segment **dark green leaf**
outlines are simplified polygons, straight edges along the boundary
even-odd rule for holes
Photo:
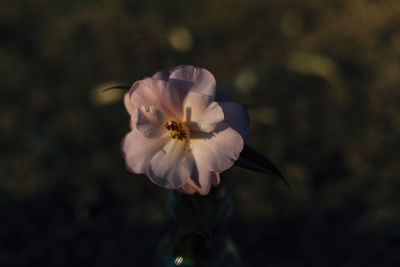
[[[103,92],[105,92],[109,90],[116,89],[126,90],[130,89],[130,86],[120,85],[119,86],[115,86],[104,89]]]
[[[239,167],[256,171],[276,176],[283,180],[286,185],[290,187],[289,183],[287,181],[279,171],[277,167],[266,157],[262,154],[251,147],[245,144],[243,150],[240,155],[239,159],[236,161],[235,165],[239,166]]]
[[[208,195],[204,196],[198,194],[190,195],[183,194],[175,190],[171,194],[171,211],[176,220],[184,227],[200,234],[209,240],[213,241],[215,232],[217,229],[222,227],[230,216],[233,209],[233,202],[225,187],[221,185],[217,187],[213,187]]]

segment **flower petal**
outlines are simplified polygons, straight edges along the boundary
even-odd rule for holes
[[[244,143],[243,139],[240,134],[225,123],[220,123],[216,132],[206,134],[204,133],[196,133],[191,137],[192,151],[195,162],[210,171],[221,172],[231,167],[238,158],[240,153],[243,149]]]
[[[153,138],[161,137],[163,135],[167,135],[168,133],[164,126],[166,119],[163,114],[160,110],[153,106],[149,106],[147,107],[143,106],[135,109],[132,116],[132,121],[138,131],[146,137]]]
[[[139,130],[134,129],[126,135],[121,145],[127,168],[132,172],[139,174],[144,173],[148,173],[150,161],[153,156],[163,148],[170,138],[168,135],[166,137],[154,139],[155,138],[148,138],[138,131]]]
[[[188,125],[191,131],[198,132],[206,132],[208,133],[214,130],[216,125],[224,120],[224,114],[222,109],[217,102],[212,102],[212,97],[197,93],[193,92],[189,92],[185,99],[183,104],[184,112],[184,120]]]
[[[124,104],[127,111],[131,116],[133,112],[135,108],[135,106],[131,103],[130,92],[130,91],[129,91],[125,93],[124,98]]]
[[[169,78],[169,74],[170,74],[168,71],[162,70],[157,72],[151,77],[161,80],[162,80],[167,82]]]
[[[193,83],[192,91],[210,96],[215,96],[215,92],[216,82],[214,77],[208,70],[188,65],[181,65],[171,70],[170,73],[169,80],[173,79],[180,80],[188,82]]]
[[[214,172],[215,175],[212,176],[211,179],[212,177],[211,181],[211,185],[215,186],[219,184],[220,182],[220,172]]]
[[[194,161],[193,156],[190,151],[188,142],[177,140],[170,140],[163,149],[155,154],[150,161],[150,169],[149,176],[152,180],[152,181],[161,186],[165,187],[169,189],[176,189],[184,185],[190,177],[194,165]]]
[[[191,184],[187,183],[185,184],[179,188],[178,189],[179,192],[187,194],[194,194],[196,191],[197,190],[193,187],[189,185]]]
[[[162,80],[154,78],[147,78],[140,81],[135,82],[131,88],[129,92],[129,98],[130,102],[134,107],[147,106],[151,105],[156,107],[161,110],[168,119],[176,119],[181,118],[182,114],[182,101],[179,94],[175,89],[168,86],[168,83]]]
[[[219,184],[220,180],[218,172],[211,172],[204,168],[197,167],[199,168],[193,172],[191,179],[189,179],[187,184],[189,185],[199,193],[202,195],[207,195],[211,189],[211,185],[215,185]]]
[[[249,117],[247,111],[241,105],[231,102],[219,102],[219,104],[222,108],[224,115],[224,122],[228,123],[230,127],[239,132],[245,141],[247,141],[249,137],[249,132],[248,128],[249,124]]]

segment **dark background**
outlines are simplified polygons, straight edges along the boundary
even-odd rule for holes
[[[292,186],[288,188],[278,179],[234,167],[221,176],[231,190],[236,208],[227,230],[238,247],[244,266],[400,266],[400,220],[399,174],[400,170],[400,6],[398,0],[355,0],[185,1],[131,1],[125,0],[101,1],[0,0],[0,266],[150,266],[156,245],[172,226],[168,214],[168,191],[154,185],[144,176],[126,172],[119,144],[129,129],[129,118],[121,102],[123,91],[100,92],[104,88],[117,84],[130,84],[159,70],[182,64],[190,64],[206,68],[215,75],[218,88],[231,92],[237,101],[247,107],[250,117],[251,144],[268,156],[280,169]]]

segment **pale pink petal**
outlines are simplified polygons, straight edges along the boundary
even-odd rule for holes
[[[215,101],[220,102],[222,101],[227,102],[232,102],[234,101],[233,97],[229,92],[220,90],[216,90]]]
[[[131,115],[130,124],[131,130],[132,130],[136,129],[136,125],[138,117],[138,108],[134,108]]]
[[[194,87],[194,83],[189,81],[180,80],[174,79],[169,79],[168,81],[168,85],[171,89],[172,88],[177,91],[179,95],[181,100],[183,101],[183,100],[190,91],[191,93],[192,88]]]
[[[191,186],[194,189],[200,194],[203,195],[207,195],[209,193],[211,186],[210,182],[209,184],[210,179],[209,175],[203,180],[206,181],[202,186],[197,185],[192,179],[189,179],[187,184]],[[210,174],[212,173],[210,172],[207,173]]]
[[[208,106],[204,111],[198,115],[200,116],[194,116],[194,120],[197,124],[200,130],[207,133],[213,131],[218,123],[222,122],[224,119],[224,114],[222,109],[220,105],[216,102],[211,102]]]
[[[145,136],[151,138],[158,138],[164,135],[168,135],[169,131],[164,127],[166,120],[163,114],[160,110],[153,106],[143,106],[135,109],[137,110],[133,112],[132,118],[132,122],[135,126],[137,130]]]
[[[238,132],[234,130],[225,123],[220,123],[218,131],[210,133],[197,133],[193,135],[191,139],[192,151],[196,164],[201,164],[202,167],[210,171],[221,172],[231,167],[238,158],[243,148],[244,144],[243,138],[241,136]]]
[[[219,104],[222,108],[224,113],[224,122],[228,123],[231,128],[232,128],[241,134],[244,140],[247,141],[249,137],[249,132],[248,128],[249,124],[249,117],[247,111],[241,105],[231,102],[219,102]]]
[[[191,179],[189,179],[187,184],[191,186],[194,189],[200,194],[202,195],[206,195],[210,192],[211,185],[215,185],[219,184],[219,173],[213,172],[208,171],[207,169],[203,168],[199,165],[195,171],[193,171]]]
[[[170,74],[168,71],[162,70],[157,72],[151,77],[161,80],[162,80],[167,82],[169,78],[169,74]]]
[[[133,112],[135,114],[132,114],[130,121],[130,126],[131,130],[132,130],[136,129],[136,121],[137,115],[135,113],[137,112],[136,108]]]
[[[155,154],[150,161],[150,169],[149,176],[152,180],[152,181],[161,186],[165,187],[169,189],[176,189],[184,185],[190,177],[193,169],[194,163],[193,155],[191,153],[188,142],[183,141],[170,139],[170,140],[163,149]]]
[[[224,120],[224,114],[222,109],[217,102],[212,102],[212,97],[197,93],[193,92],[189,92],[185,99],[183,104],[184,112],[184,120],[192,131],[210,132],[214,130],[216,125]]]
[[[129,94],[129,98],[130,102],[134,107],[147,106],[151,105],[156,107],[161,110],[164,114],[169,120],[181,118],[182,114],[182,102],[181,98],[179,94],[175,89],[168,86],[168,83],[162,80],[154,78],[147,78],[140,81],[135,82],[131,88]]]
[[[124,104],[127,111],[131,116],[133,111],[134,111],[135,107],[131,102],[130,97],[130,91],[129,91],[125,93],[124,98]]]
[[[179,192],[187,194],[192,194],[196,193],[196,189],[193,187],[189,185],[191,184],[187,183],[185,184],[179,188],[178,189]]]
[[[215,174],[216,175],[212,176],[211,184],[214,186],[218,185],[220,182],[220,174],[219,172],[215,172]]]
[[[171,70],[170,73],[169,79],[180,80],[188,82],[193,83],[192,91],[214,97],[215,93],[216,82],[214,77],[208,70],[188,65],[181,65]]]
[[[150,161],[152,157],[164,147],[170,139],[168,135],[163,138],[154,139],[148,138],[144,136],[139,132],[135,129],[126,135],[121,145],[127,168],[131,171],[138,174],[144,173],[148,173]]]

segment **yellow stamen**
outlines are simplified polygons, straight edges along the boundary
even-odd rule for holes
[[[176,121],[171,121],[170,123],[166,122],[165,125],[166,129],[169,130],[172,138],[175,139],[183,140],[188,138],[188,134],[185,130],[186,126],[185,128],[181,123],[174,122]]]

